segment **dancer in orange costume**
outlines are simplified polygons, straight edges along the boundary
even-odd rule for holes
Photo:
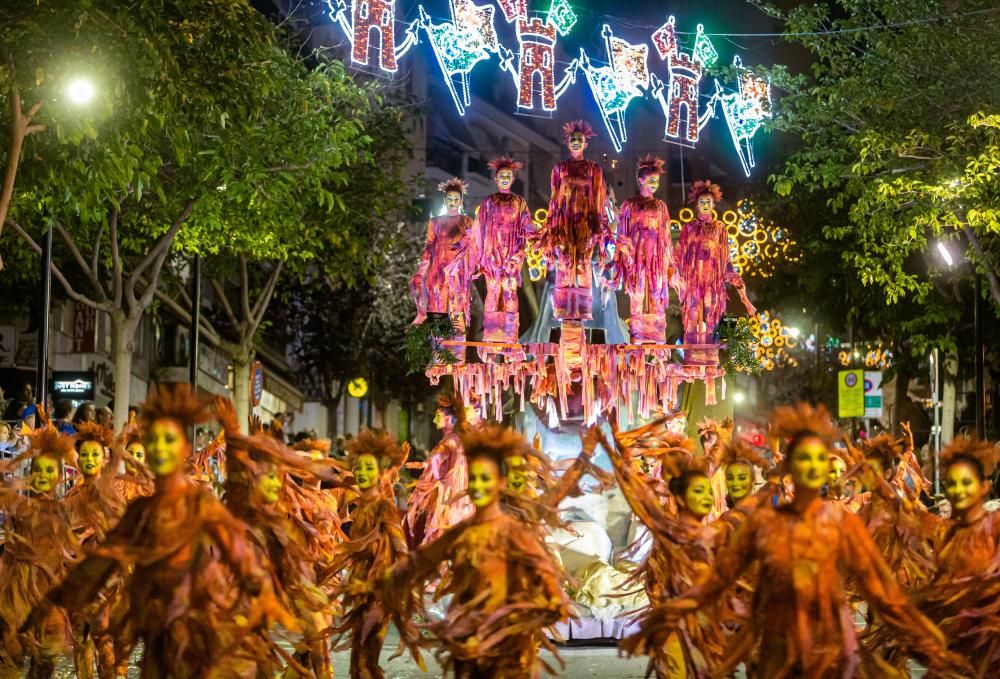
[[[31,459],[29,494],[22,495],[12,486],[0,488],[0,508],[4,513],[5,544],[0,567],[0,677],[11,679],[22,676],[25,659],[30,657],[30,678],[39,679],[53,676],[58,657],[69,649],[71,634],[66,612],[45,600],[46,596],[65,574],[79,550],[79,545],[70,527],[70,516],[64,502],[55,496],[65,466],[75,462],[75,452],[71,438],[62,435],[49,424],[31,433],[29,450],[4,464],[3,472],[14,470],[26,459]]]
[[[605,444],[622,492],[635,513],[649,529],[655,541],[646,562],[632,577],[644,577],[645,588],[651,607],[661,604],[691,587],[711,561],[711,552],[703,538],[704,522],[715,507],[705,458],[693,457],[694,442],[681,435],[675,435],[671,446],[662,450],[664,465],[670,472],[669,490],[675,499],[678,510],[676,517],[669,516],[646,482],[637,472],[632,462],[632,452],[617,436],[615,448]],[[669,635],[664,643],[651,650],[650,668],[659,679],[703,676],[720,662],[724,648],[724,634],[719,609],[714,608],[704,611],[693,611],[681,620],[675,633]]]
[[[120,436],[117,445],[124,446],[124,454],[119,455],[125,460],[125,473],[116,475],[116,486],[118,494],[126,506],[138,497],[148,496],[152,494],[154,490],[152,475],[145,463],[146,456],[142,435],[135,423],[129,423]]]
[[[100,544],[124,514],[126,505],[117,488],[117,470],[120,460],[118,456],[110,456],[113,439],[113,431],[95,423],[86,422],[77,426],[76,443],[78,466],[82,477],[65,496],[65,503],[70,513],[73,529],[82,545],[87,548]],[[111,679],[118,674],[119,663],[116,658],[113,640],[108,633],[112,609],[121,597],[123,581],[115,577],[106,588],[97,604],[89,609],[79,609],[70,611],[74,635],[74,658],[77,675],[80,679],[93,677],[94,653],[96,648],[97,674],[102,679]]]
[[[777,408],[772,418],[772,435],[787,440],[785,463],[795,485],[792,502],[775,507],[763,505],[743,524],[697,584],[679,597],[653,608],[641,619],[642,633],[625,641],[629,652],[654,652],[692,611],[703,609],[715,602],[754,561],[760,564],[747,643],[737,645],[730,656],[713,674],[723,677],[754,649],[760,662],[751,676],[771,678],[896,677],[892,667],[859,645],[842,576],[850,574],[863,597],[887,625],[893,627],[911,650],[927,662],[933,672],[957,677],[969,667],[963,659],[947,651],[942,633],[915,608],[895,582],[860,520],[837,503],[823,502],[819,493],[829,477],[829,448],[837,433],[824,410],[801,405]]]
[[[407,544],[392,494],[392,485],[408,454],[408,446],[400,447],[389,433],[372,430],[363,430],[347,444],[348,458],[359,493],[358,503],[352,513],[351,539],[339,547],[331,572],[348,571],[337,593],[341,596],[344,616],[334,631],[342,635],[350,633],[350,679],[383,679],[385,675],[379,665],[379,659],[390,620],[394,622],[401,635],[401,648],[405,644],[415,649],[416,631],[408,617],[394,612],[413,610],[415,603],[398,600],[390,601],[379,584],[383,573],[408,554]],[[414,657],[422,667],[418,652],[414,650]]]
[[[461,521],[472,513],[473,507],[466,494],[468,468],[461,444],[460,435],[468,426],[466,409],[459,395],[453,393],[441,398],[433,422],[443,433],[443,438],[430,453],[427,460],[422,463],[408,463],[407,468],[423,468],[408,499],[407,511],[403,519],[403,526],[410,545],[415,547],[436,539],[447,529]]]
[[[135,567],[126,584],[130,615],[111,630],[120,648],[132,648],[138,639],[146,645],[141,665],[143,679],[167,677],[211,677],[220,658],[245,650],[243,642],[260,629],[268,627],[275,609],[266,571],[248,544],[246,526],[235,519],[209,490],[184,476],[185,461],[192,455],[187,429],[208,418],[207,405],[192,394],[188,385],[160,385],[144,404],[142,415],[150,470],[156,475],[154,494],[134,501],[105,541],[76,566],[61,586],[50,594],[51,601],[70,609],[80,609],[96,599],[110,577]],[[248,613],[245,619],[233,616],[238,601],[252,600],[254,604],[240,608]]]
[[[727,510],[726,500],[728,492],[727,472],[725,466],[720,461],[725,446],[732,438],[735,427],[734,421],[727,417],[720,422],[707,418],[703,419],[698,426],[699,439],[708,462],[714,500],[713,519],[719,516]]]
[[[944,470],[944,492],[952,507],[951,518],[940,520],[934,539],[934,550],[938,563],[933,579],[915,598],[922,611],[938,624],[949,639],[951,650],[970,659],[975,669],[967,676],[981,679],[1000,676],[1000,541],[1000,513],[985,511],[983,505],[991,490],[990,479],[1000,457],[997,447],[991,443],[958,438],[942,452],[941,459]]]
[[[450,578],[444,590],[452,599],[444,619],[427,625],[442,645],[437,654],[446,671],[451,670],[457,679],[535,679],[544,671],[553,672],[537,655],[540,645],[556,652],[543,630],[569,617],[569,601],[561,588],[565,577],[536,530],[527,530],[523,522],[504,512],[500,499],[505,485],[505,457],[528,446],[518,433],[493,424],[463,435],[463,445],[469,460],[469,495],[477,510],[472,516],[447,531],[436,541],[423,546],[391,570],[385,581],[390,593],[421,591],[425,580],[436,576],[442,563],[450,563]]]

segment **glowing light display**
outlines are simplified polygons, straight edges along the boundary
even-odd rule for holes
[[[516,20],[527,18],[527,0],[497,0],[506,19],[510,24]]]
[[[611,27],[605,23],[602,32],[611,61],[610,66],[593,66],[585,51],[581,49],[581,67],[585,73],[592,92],[602,113],[602,117],[615,150],[620,152],[627,137],[627,127],[625,121],[625,112],[632,99],[642,96],[643,90],[649,87],[650,76],[647,63],[648,45],[633,45],[614,36]]]
[[[395,0],[352,0],[349,14],[346,0],[327,0],[331,10],[330,16],[344,31],[352,45],[352,63],[361,66],[369,66],[373,33],[378,36],[378,67],[388,73],[395,73],[398,69],[398,60],[417,42],[416,21],[408,26],[404,40],[398,47],[395,42],[396,36]]]
[[[577,21],[577,16],[568,0],[552,0],[548,16],[548,22],[552,23],[556,28],[560,35],[564,37],[568,35]]]
[[[555,81],[555,49],[557,41],[557,29],[550,23],[545,23],[536,17],[529,20],[521,19],[517,20],[517,33],[519,45],[518,64],[516,68],[512,65],[514,57],[510,51],[506,50],[500,67],[510,73],[518,92],[518,110],[524,112],[538,111],[555,112],[558,99],[576,82],[576,74],[579,67],[579,59],[574,59],[565,71],[558,86]]]
[[[692,58],[706,68],[710,68],[717,63],[719,56],[711,41],[704,32],[704,28],[702,24],[698,24],[695,44],[692,53]]]
[[[726,225],[729,238],[731,259],[737,272],[745,278],[750,277],[768,278],[772,276],[778,265],[783,262],[796,262],[799,258],[797,244],[790,236],[787,230],[758,215],[752,202],[742,199],[737,205],[737,210],[724,212],[723,221]]]
[[[755,160],[752,139],[763,124],[765,119],[770,118],[772,114],[769,83],[747,71],[742,70],[738,77],[738,93],[725,94],[720,83],[715,81],[715,95],[722,107],[729,131],[746,176],[750,176],[752,170],[755,166]],[[736,67],[742,69],[742,62],[739,56],[735,56],[734,63]]]
[[[654,74],[650,76],[652,92],[659,103],[666,119],[665,134],[666,139],[692,146],[697,143],[700,131],[714,114],[714,106],[706,106],[703,114],[699,105],[699,91],[703,70],[701,62],[692,55],[681,52],[677,41],[674,16],[670,16],[665,24],[652,34],[653,42],[662,60],[667,62],[669,77],[666,83]],[[703,56],[706,48],[702,47]]]
[[[797,332],[793,329],[784,325],[782,321],[768,311],[762,311],[750,320],[750,326],[755,339],[754,349],[758,359],[765,370],[772,371],[777,368],[792,367],[797,367],[799,363],[790,351],[796,348],[798,341]]]

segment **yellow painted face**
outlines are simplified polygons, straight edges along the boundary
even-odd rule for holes
[[[357,457],[354,463],[352,470],[357,486],[362,490],[366,490],[376,485],[379,479],[380,473],[379,463],[375,456],[370,454],[364,454]]]
[[[712,215],[715,205],[714,198],[710,195],[706,194],[701,196],[697,200],[697,210],[699,215],[707,217]]]
[[[753,481],[753,476],[751,467],[744,463],[739,462],[735,462],[728,465],[725,472],[725,482],[729,496],[734,500],[740,500],[748,496],[750,493]]]
[[[494,461],[484,458],[476,458],[470,463],[469,470],[468,493],[472,502],[477,509],[483,509],[493,504],[498,500],[501,487],[501,479],[500,470]]]
[[[688,510],[698,518],[701,519],[710,513],[714,506],[713,494],[710,481],[707,477],[701,476],[696,476],[690,479],[684,495],[684,503]]]
[[[276,469],[272,468],[262,475],[257,478],[257,490],[262,501],[266,504],[273,504],[278,501],[283,485],[283,479]]]
[[[841,477],[843,476],[846,471],[846,463],[840,457],[831,456],[830,461],[830,467],[829,482],[832,484],[838,482]]]
[[[146,455],[145,446],[140,442],[133,442],[127,446],[126,450],[136,461],[144,463],[146,459]],[[130,473],[135,473],[136,471],[135,465],[129,462],[126,462],[126,470]]]
[[[526,459],[522,456],[512,456],[508,458],[507,475],[507,485],[514,493],[523,493],[527,488]]]
[[[98,441],[84,441],[80,446],[78,453],[78,465],[81,472],[84,476],[91,477],[99,474],[104,464],[104,448]]]
[[[660,186],[660,175],[656,174],[650,174],[641,183],[648,191],[651,194],[655,194]]]
[[[503,169],[496,173],[496,184],[500,191],[505,192],[510,190],[514,181],[514,172],[509,169]]]
[[[961,512],[967,511],[981,502],[985,494],[985,485],[979,478],[973,466],[966,462],[959,461],[948,467],[945,478],[945,494],[954,510]]]
[[[463,199],[462,194],[456,191],[449,191],[445,197],[445,207],[448,214],[452,216],[457,215],[462,207]]]
[[[182,464],[188,453],[189,443],[187,437],[179,423],[170,419],[159,419],[154,422],[147,433],[145,449],[149,468],[156,476],[165,476],[181,471]]]
[[[454,418],[441,409],[438,409],[435,414],[433,421],[436,428],[442,430],[453,426]]]
[[[587,148],[588,144],[586,136],[581,132],[574,132],[571,136],[567,144],[569,150],[574,153],[582,153]]]
[[[34,492],[42,494],[50,492],[55,488],[59,478],[60,468],[58,460],[47,455],[40,455],[32,459],[30,478],[30,487]]]
[[[789,470],[795,487],[815,490],[819,490],[828,482],[830,473],[830,456],[828,448],[817,436],[807,436],[800,440],[790,455],[789,464]]]

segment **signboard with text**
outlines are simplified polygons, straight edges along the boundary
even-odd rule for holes
[[[880,419],[883,413],[882,380],[882,371],[864,371],[864,418]]]
[[[96,309],[77,302],[74,306],[73,335],[73,353],[94,353],[96,344]]]
[[[838,372],[838,418],[845,418],[864,417],[864,370],[858,369],[856,370],[842,370]]]
[[[95,383],[93,371],[55,371],[52,373],[51,392],[54,400],[68,399],[74,401],[93,401],[95,396]]]

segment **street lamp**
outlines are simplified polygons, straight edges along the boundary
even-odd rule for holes
[[[92,81],[86,78],[79,77],[70,81],[66,88],[66,93],[72,103],[79,105],[86,105],[91,101],[96,93],[96,89]]]

